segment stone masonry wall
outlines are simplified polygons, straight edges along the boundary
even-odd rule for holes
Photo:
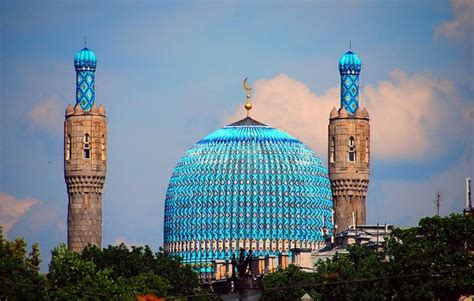
[[[88,112],[84,112],[76,106],[75,110],[66,111],[64,138],[64,153],[65,178],[68,192],[68,248],[79,253],[89,244],[101,247],[102,229],[102,196],[106,172],[107,130],[106,117],[103,108],[100,113],[95,107]],[[85,147],[89,149],[88,155],[84,151]]]
[[[338,117],[330,119],[328,140],[329,172],[332,187],[335,216],[336,232],[340,232],[348,228],[348,226],[353,224],[352,212],[356,213],[356,224],[366,224],[366,197],[369,183],[370,153],[370,128],[368,118],[349,117]],[[350,137],[354,137],[355,145],[355,161],[349,161],[349,141]],[[335,155],[330,155],[332,151]],[[333,148],[332,143],[335,142]]]

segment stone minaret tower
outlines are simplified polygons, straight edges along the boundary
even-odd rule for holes
[[[341,102],[339,110],[334,109],[330,112],[328,143],[329,175],[331,182],[335,215],[336,232],[343,231],[353,224],[362,224],[366,224],[366,198],[369,181],[370,153],[370,136],[369,115],[366,109],[359,107],[359,76],[361,69],[361,62],[355,53],[348,51],[342,57],[339,62],[339,69],[341,77]]]
[[[107,123],[105,111],[101,104],[98,108],[95,104],[95,81],[96,59],[94,54],[89,48],[84,48],[77,53],[74,60],[76,75],[76,103],[74,107],[68,105],[65,115],[64,134],[64,167],[69,201],[68,206],[68,248],[73,251],[80,252],[89,244],[100,247],[102,234],[102,195],[106,172],[107,146]]]

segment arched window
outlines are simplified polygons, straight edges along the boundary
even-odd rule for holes
[[[365,158],[367,163],[369,163],[369,139],[367,138],[366,137],[365,153],[366,158]]]
[[[356,150],[354,137],[351,136],[349,139],[348,150],[349,148],[348,155],[348,159],[351,163],[352,162],[356,161]]]
[[[335,138],[333,137],[331,138],[330,147],[330,163],[335,162]]]
[[[65,159],[68,160],[71,158],[71,139],[70,135],[67,135],[66,144]]]
[[[101,158],[104,162],[106,159],[106,153],[105,138],[103,134],[101,141]]]
[[[86,133],[84,136],[83,143],[84,143],[83,150],[83,158],[86,159],[90,159],[91,151],[91,147],[90,138],[89,134]]]

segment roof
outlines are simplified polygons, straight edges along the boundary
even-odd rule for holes
[[[250,117],[247,117],[243,119],[228,125],[229,126],[267,126],[267,125],[255,120]]]
[[[341,58],[339,61],[339,69],[342,75],[343,74],[359,74],[359,73],[361,69],[361,61],[356,54],[351,51],[347,51]]]
[[[97,63],[96,57],[93,51],[89,49],[85,46],[84,48],[77,52],[74,59],[74,65],[77,71],[78,70],[90,70],[94,71],[96,67]]]

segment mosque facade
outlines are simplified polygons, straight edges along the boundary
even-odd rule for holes
[[[178,162],[171,176],[165,199],[164,230],[164,247],[166,252],[177,255],[201,272],[212,271],[216,261],[230,261],[242,251],[260,258],[273,258],[286,254],[317,250],[325,245],[327,237],[344,230],[353,224],[366,224],[366,197],[369,180],[370,154],[370,132],[368,111],[359,105],[359,76],[362,64],[356,54],[349,51],[338,61],[341,80],[341,100],[339,109],[334,108],[330,113],[328,139],[328,170],[317,154],[302,142],[285,132],[251,118],[250,88],[243,84],[247,94],[247,116],[210,134],[194,144]],[[66,107],[64,130],[64,166],[68,195],[68,249],[80,252],[89,244],[101,247],[102,229],[102,198],[107,166],[107,119],[104,107],[95,105],[95,74],[97,63],[94,53],[87,47],[77,53],[74,60],[76,75],[76,104]]]
[[[76,72],[76,104],[73,106],[69,104],[66,109],[64,127],[64,167],[68,196],[68,216],[67,220],[68,234],[68,248],[79,253],[89,244],[101,247],[102,229],[102,197],[107,165],[107,120],[104,107],[95,105],[95,74],[97,63],[94,53],[89,48],[84,48],[77,53],[74,59],[74,64]]]
[[[362,64],[357,55],[350,51],[342,56],[339,63],[341,79],[341,104],[339,110],[333,109],[330,115],[328,139],[329,143],[329,172],[315,153],[299,140],[284,132],[255,120],[249,116],[212,133],[193,145],[178,162],[171,177],[166,195],[164,225],[164,245],[166,252],[181,256],[186,263],[193,265],[203,272],[213,268],[212,262],[229,261],[241,251],[249,252],[256,258],[276,256],[303,249],[313,251],[322,247],[327,237],[334,234],[335,222],[341,231],[345,229],[355,221],[359,224],[365,224],[365,201],[369,177],[369,148],[370,144],[369,119],[367,110],[359,107],[359,76]],[[245,107],[249,113],[252,107],[249,92]],[[244,88],[250,92],[244,80]]]

